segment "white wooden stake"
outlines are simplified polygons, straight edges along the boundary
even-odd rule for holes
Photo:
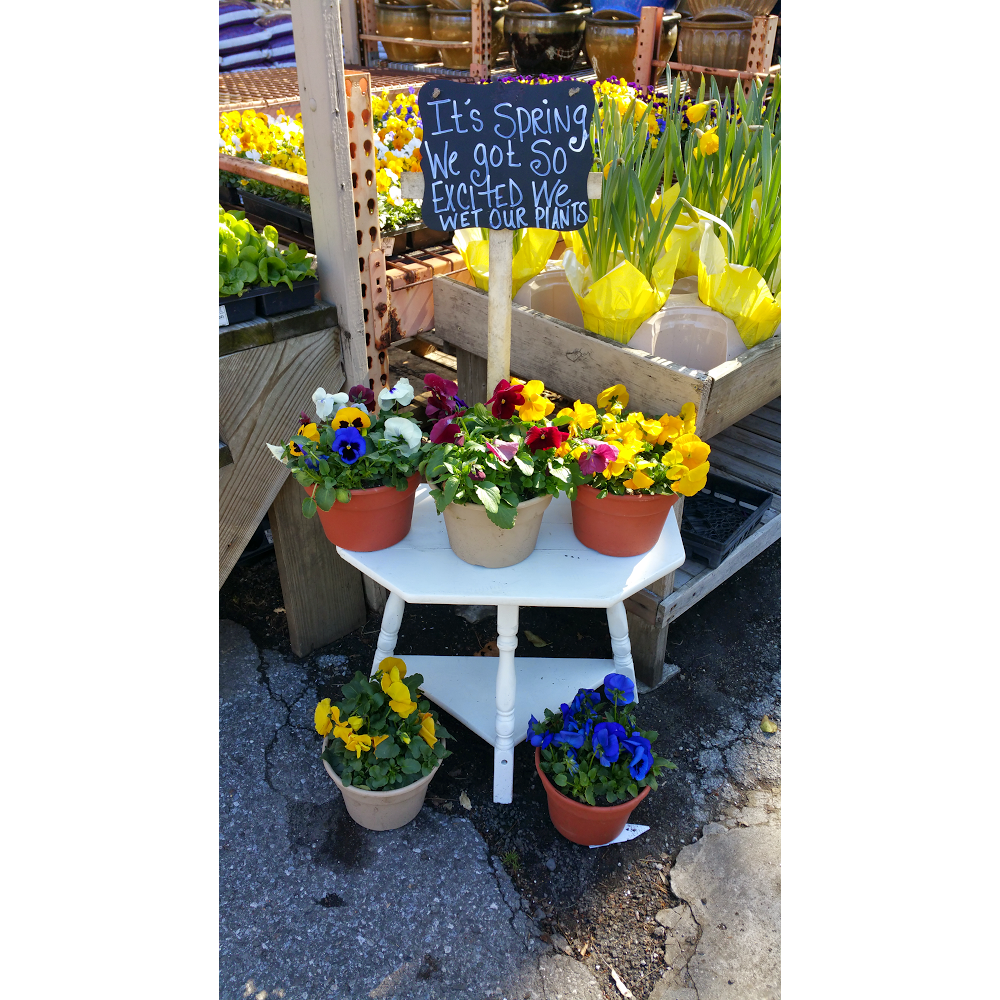
[[[516,677],[514,661],[514,654],[517,644],[519,610],[518,606],[500,605],[498,609],[497,627],[498,631],[497,645],[499,652],[496,680],[496,707],[494,769],[494,789],[493,802],[508,803],[512,802],[514,734],[514,713],[516,698]],[[511,231],[500,231],[511,235]],[[491,278],[491,294],[493,285]]]
[[[512,299],[512,288],[513,230],[491,230],[489,234],[488,341],[487,346],[487,393],[492,394],[499,381],[510,378],[510,350]]]

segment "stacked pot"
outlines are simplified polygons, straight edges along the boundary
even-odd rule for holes
[[[643,0],[594,0],[592,14],[586,20],[585,46],[587,59],[598,78],[602,82],[612,78],[627,81],[635,80],[633,61],[636,53],[640,17]],[[657,60],[669,61],[676,43],[681,15],[672,11],[676,0],[665,0]],[[654,82],[664,73],[664,68],[656,68]]]
[[[746,66],[750,46],[753,18],[770,14],[778,0],[726,0],[725,4],[712,0],[682,0],[682,5],[691,16],[681,19],[677,47],[677,61],[692,65],[709,66],[720,69],[743,70]],[[710,78],[715,80],[720,92],[733,89],[738,78],[708,74]],[[700,87],[703,74],[691,73],[688,82],[693,92]]]

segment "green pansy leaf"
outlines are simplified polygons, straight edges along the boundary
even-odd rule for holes
[[[560,787],[565,787],[569,781],[565,773],[559,773],[554,776],[553,781],[556,785]]]
[[[315,496],[316,504],[325,512],[330,510],[337,500],[336,490],[332,487],[324,485],[317,486]]]
[[[311,497],[305,497],[302,502],[302,513],[307,518],[313,517],[316,511],[316,503]]]
[[[377,758],[382,759],[392,758],[398,755],[400,751],[400,748],[391,737],[388,739],[384,740],[374,749],[374,753]]]
[[[493,523],[502,528],[509,529],[513,527],[517,513],[517,508],[504,504],[500,504],[496,511],[490,511],[487,507],[487,516]]]
[[[495,514],[500,506],[499,493],[498,489],[493,483],[488,487],[475,485],[475,493],[479,500],[486,509],[488,514]]]

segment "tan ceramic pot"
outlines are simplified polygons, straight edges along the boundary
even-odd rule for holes
[[[490,521],[485,508],[477,504],[451,504],[443,511],[450,547],[459,558],[470,564],[491,568],[499,568],[514,565],[526,559],[535,548],[544,512],[552,498],[549,494],[523,502],[518,505],[514,526],[509,529],[501,528]]]
[[[376,3],[376,34],[381,36],[431,39],[429,9],[426,3],[414,4],[394,4]],[[388,59],[395,62],[425,63],[435,61],[438,57],[438,50],[434,48],[383,42]]]
[[[354,821],[366,829],[380,831],[397,829],[412,821],[421,809],[430,783],[440,767],[440,763],[426,776],[408,786],[388,791],[374,791],[345,786],[330,764],[324,759],[322,764],[342,794],[347,811]],[[323,750],[328,747],[328,737],[324,737]]]
[[[472,33],[472,11],[452,9],[431,9],[429,13],[430,37],[438,41],[471,41]],[[467,69],[471,66],[472,49],[462,49],[444,48],[440,50],[442,63],[446,68],[457,69]],[[502,29],[504,8],[492,10],[491,52],[490,65],[494,65],[503,41]]]
[[[768,15],[776,5],[777,0],[724,0],[723,4],[715,0],[687,0],[687,9],[693,18],[699,18],[704,15],[725,14],[738,18],[747,17],[751,18]]]
[[[587,59],[600,81],[604,81],[612,77],[628,81],[634,80],[635,75],[633,63],[636,53],[639,19],[626,15],[618,15],[614,18],[596,15],[586,18],[585,47]],[[681,14],[664,14],[657,59],[665,61],[669,59],[676,42]],[[656,80],[663,74],[664,68],[656,68]]]
[[[741,17],[710,14],[696,20],[685,19],[681,21],[677,45],[677,62],[723,69],[744,69],[748,58],[753,20],[749,17]],[[734,88],[736,78],[706,74],[715,80],[720,92]],[[702,80],[702,73],[688,73],[688,82],[692,92],[697,92]]]

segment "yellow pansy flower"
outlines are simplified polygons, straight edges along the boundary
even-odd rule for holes
[[[656,443],[662,445],[677,438],[683,432],[684,428],[683,421],[679,416],[674,416],[664,413],[659,420],[661,427],[661,432],[657,439]]]
[[[399,714],[401,718],[406,718],[417,709],[417,705],[411,698],[409,690],[405,684],[398,680],[393,680],[386,689],[383,678],[383,688],[390,697],[389,705],[391,709]]]
[[[639,449],[630,442],[622,441],[608,441],[618,449],[617,458],[604,469],[603,474],[606,479],[620,475],[632,465],[632,461]]]
[[[372,423],[367,410],[356,407],[343,407],[333,416],[330,422],[332,427],[336,429],[352,427],[356,428],[364,435]]]
[[[315,727],[320,736],[324,736],[328,735],[334,727],[335,723],[339,724],[339,710],[336,705],[331,705],[330,699],[326,698],[317,704],[315,711]]]
[[[317,443],[319,442],[319,433],[315,423],[301,424],[295,434],[306,437],[308,439]],[[301,456],[302,452],[295,443],[289,441],[288,445],[290,450],[290,454],[297,457]]]
[[[356,716],[351,716],[347,721],[353,731],[357,732],[362,728],[364,721],[362,717]]]
[[[376,748],[382,742],[389,738],[388,734],[381,734],[383,735],[373,736],[372,739],[372,749]]]
[[[645,489],[653,484],[653,479],[646,475],[640,468],[636,468],[632,478],[623,482],[628,489],[637,490]]]
[[[696,430],[696,415],[697,411],[694,403],[688,402],[683,405],[681,410],[680,417],[683,422],[683,429],[685,434],[694,434]]]
[[[395,680],[405,677],[407,670],[405,662],[400,658],[392,656],[383,658],[380,662],[377,669],[377,673],[385,673],[389,672],[395,668],[396,672]]]
[[[372,746],[372,737],[369,735],[358,735],[352,733],[348,738],[344,740],[347,751],[355,751],[357,758],[360,758],[362,751],[366,752],[370,750]]]
[[[522,420],[529,421],[542,419],[552,413],[555,408],[554,403],[541,396],[545,386],[540,380],[531,380],[522,384],[522,393],[525,401],[517,408]]]
[[[432,713],[420,713],[421,725],[419,734],[429,746],[433,746],[437,741],[435,734],[435,726]]]
[[[621,384],[616,384],[606,389],[598,395],[597,402],[598,408],[607,410],[612,409],[611,403],[616,397],[619,411],[628,405],[629,398],[629,394],[625,386]]]

